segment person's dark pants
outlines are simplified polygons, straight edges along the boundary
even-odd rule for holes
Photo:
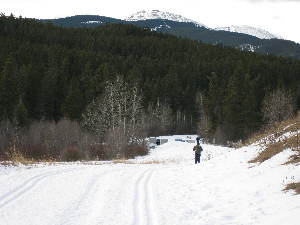
[[[202,156],[198,153],[195,153],[195,164],[200,163],[200,156]]]

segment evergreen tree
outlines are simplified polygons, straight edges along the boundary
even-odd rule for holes
[[[244,81],[244,76],[245,74],[243,70],[242,64],[239,62],[234,72],[230,78],[227,88],[226,87],[227,92],[225,97],[224,108],[225,121],[224,122],[227,137],[231,140],[237,140],[243,137],[243,105],[244,97],[243,93],[244,93],[243,87]]]
[[[70,86],[69,89],[69,91],[66,98],[65,99],[63,104],[62,105],[62,111],[65,117],[69,118],[71,120],[76,120],[81,119],[82,110],[83,111],[85,106],[85,102],[83,94],[79,87],[79,83],[77,81],[73,81]]]
[[[19,93],[19,87],[18,76],[17,65],[15,60],[13,56],[9,56],[6,60],[0,78],[0,98],[1,112],[0,112],[2,119],[8,119],[12,121],[13,119],[14,112],[16,105],[18,101]]]
[[[255,80],[251,80],[249,73],[248,72],[245,76],[242,91],[243,100],[241,110],[241,116],[243,119],[243,137],[247,137],[258,129],[261,122],[261,114],[259,111],[259,103],[258,105],[259,100],[257,95],[258,94],[254,92],[257,90]]]
[[[57,68],[53,67],[50,67],[48,71],[46,73],[42,81],[41,92],[41,96],[40,101],[42,112],[44,119],[49,120],[53,120],[53,119],[57,121],[59,118],[60,107],[58,103],[61,99],[59,99],[63,96],[57,96],[58,90],[58,85],[57,87],[58,79],[58,73]]]
[[[23,71],[25,79],[25,80],[22,84],[24,89],[23,98],[23,102],[25,105],[28,113],[28,117],[32,119],[40,119],[42,111],[41,106],[39,103],[41,92],[42,75],[43,75],[39,70],[37,66],[35,64],[35,68],[31,63],[28,65],[23,67]]]
[[[217,125],[218,124],[222,123],[223,117],[223,113],[222,108],[224,100],[224,94],[225,90],[223,81],[221,76],[218,76],[216,72],[213,72],[210,74],[209,81],[207,101],[204,101],[204,105],[207,109],[206,110],[210,116],[209,117],[211,120],[212,125],[211,129],[215,130]]]
[[[14,115],[15,113],[15,122],[18,127],[23,127],[27,125],[28,125],[29,121],[28,120],[28,115],[27,110],[24,104],[22,99],[20,98],[19,102],[16,107],[15,111]]]

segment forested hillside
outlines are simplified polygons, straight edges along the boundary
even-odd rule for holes
[[[220,46],[214,46],[180,38],[139,28],[132,25],[112,24],[94,28],[63,28],[29,19],[0,16],[0,22],[0,113],[2,121],[10,121],[19,126],[27,126],[34,121],[44,120],[57,122],[64,118],[80,122],[88,104],[103,96],[106,83],[119,77],[130,85],[137,85],[142,101],[144,116],[155,108],[163,106],[170,111],[168,127],[163,132],[174,133],[195,133],[200,120],[205,118],[206,130],[202,132],[209,138],[218,137],[219,142],[243,139],[263,125],[262,102],[265,96],[277,89],[287,89],[295,101],[296,108],[300,107],[300,60],[254,54]],[[167,111],[162,109],[161,114]]]

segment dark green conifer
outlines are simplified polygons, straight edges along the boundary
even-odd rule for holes
[[[14,110],[18,101],[19,91],[18,73],[17,68],[17,64],[14,57],[11,54],[6,60],[2,71],[0,77],[0,101],[1,109],[0,107],[1,112],[0,112],[2,119],[6,119],[13,120]]]

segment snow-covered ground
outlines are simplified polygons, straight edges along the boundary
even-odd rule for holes
[[[278,225],[298,225],[300,212],[300,198],[292,192],[281,192],[286,183],[300,180],[300,167],[293,165],[282,165],[292,153],[287,150],[261,164],[251,164],[247,163],[259,152],[259,147],[253,146],[245,147],[237,150],[233,149],[203,144],[204,150],[200,164],[194,165],[193,158],[192,143],[174,141],[179,138],[187,139],[185,135],[168,137],[169,142],[152,150],[148,156],[138,158],[121,163],[59,163],[55,165],[45,165],[10,167],[0,166],[0,225],[156,225]]]

